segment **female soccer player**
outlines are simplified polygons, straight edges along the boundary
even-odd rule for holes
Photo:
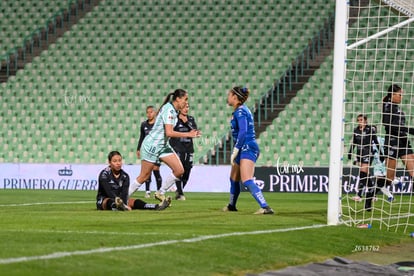
[[[397,159],[400,158],[404,164],[409,174],[411,179],[414,175],[414,156],[411,144],[408,138],[408,134],[414,135],[414,128],[407,127],[405,124],[406,121],[405,114],[401,109],[399,105],[402,102],[403,90],[398,84],[392,84],[388,89],[388,94],[383,98],[382,115],[382,122],[385,128],[386,134],[384,144],[384,151],[386,168],[386,179],[377,179],[377,186],[381,188],[382,191],[387,191],[389,186],[392,184],[399,184],[401,181],[393,181],[395,177],[396,173]],[[366,210],[371,210],[371,201],[367,200],[365,206]],[[389,191],[388,198],[389,201],[394,200],[392,195]],[[375,193],[374,191],[371,193],[372,197]]]
[[[163,210],[169,206],[171,202],[171,198],[166,199],[160,204],[149,204],[139,199],[128,199],[128,191],[130,183],[129,175],[122,169],[122,155],[117,151],[111,151],[108,156],[108,160],[109,166],[100,172],[98,183],[99,181],[98,191],[96,199],[96,205],[98,210],[112,210],[129,211],[133,209],[159,210]]]
[[[244,103],[248,99],[249,93],[249,89],[237,86],[232,88],[228,93],[227,101],[228,105],[233,107],[234,111],[231,121],[231,125],[232,135],[235,142],[234,148],[230,160],[232,165],[230,175],[230,201],[228,205],[222,209],[225,211],[237,211],[236,205],[238,197],[240,193],[240,181],[246,186],[261,208],[254,214],[274,214],[274,212],[268,205],[261,191],[254,182],[254,169],[255,163],[259,155],[259,148],[255,138],[255,134],[253,116],[248,108]]]
[[[176,153],[179,157],[183,165],[184,169],[184,173],[180,179],[176,183],[177,190],[175,200],[186,200],[184,195],[183,190],[187,183],[193,166],[194,147],[192,138],[186,137],[188,138],[174,138],[170,139],[170,143]],[[174,128],[175,131],[182,132],[188,132],[192,129],[197,129],[197,125],[193,116],[188,115],[189,105],[187,104],[184,108],[180,110],[178,117],[178,121]]]
[[[357,149],[356,160],[355,160],[359,167],[359,182],[357,195],[351,198],[359,203],[362,199],[362,195],[364,187],[372,187],[373,184],[369,178],[369,167],[373,160],[374,155],[373,148],[374,143],[377,149],[381,149],[376,133],[376,128],[368,124],[367,116],[360,113],[357,117],[358,126],[354,129],[353,134],[353,139],[348,154],[348,160],[352,159],[352,154],[355,147]]]
[[[130,186],[129,191],[129,195],[135,192],[149,177],[155,165],[161,161],[172,169],[172,173],[165,178],[161,187],[155,194],[155,198],[161,201],[165,200],[165,192],[183,175],[184,171],[183,167],[179,158],[170,145],[168,141],[170,137],[183,138],[187,137],[194,138],[201,137],[201,132],[195,129],[185,133],[175,131],[173,129],[177,122],[177,111],[185,107],[188,103],[188,94],[185,90],[177,89],[166,97],[163,104],[160,109],[153,127],[149,134],[145,137],[141,147],[141,170],[139,175],[136,179]]]
[[[143,121],[141,125],[140,131],[140,135],[137,147],[137,158],[140,158],[140,151],[142,143],[144,139],[148,134],[151,130],[154,124],[156,116],[156,111],[154,107],[155,106],[147,106],[146,110],[147,120]],[[155,164],[153,171],[153,173],[155,177],[157,189],[158,190],[160,189],[162,182],[162,178],[160,174],[160,164]],[[145,182],[145,188],[146,192],[145,194],[145,198],[150,198],[151,190],[150,192],[151,177],[151,175]]]

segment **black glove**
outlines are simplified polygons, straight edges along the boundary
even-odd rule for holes
[[[380,155],[379,158],[381,162],[384,162],[385,158],[385,156],[384,155]]]
[[[351,160],[352,158],[352,154],[350,153],[348,153],[348,160]]]

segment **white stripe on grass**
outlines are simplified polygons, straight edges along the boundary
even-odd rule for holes
[[[95,203],[95,201],[76,201],[72,202],[42,202],[28,203],[10,204],[1,204],[0,207],[14,207],[25,206],[44,205],[53,205],[72,204],[88,204]]]
[[[287,232],[310,229],[314,229],[329,226],[325,224],[323,225],[314,225],[308,226],[279,229],[264,230],[248,232],[236,232],[223,234],[202,236],[189,239],[176,240],[162,241],[153,243],[141,244],[134,245],[128,246],[110,247],[79,251],[65,252],[57,252],[45,255],[35,256],[27,256],[23,257],[11,258],[0,259],[0,264],[7,264],[27,262],[30,261],[55,259],[73,256],[87,255],[103,253],[117,251],[122,251],[139,249],[172,244],[181,243],[183,242],[190,243],[198,242],[211,239],[216,239],[226,237],[235,236],[252,235]]]

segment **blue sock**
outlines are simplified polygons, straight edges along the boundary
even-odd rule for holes
[[[251,180],[248,180],[243,183],[248,189],[252,195],[259,204],[261,208],[267,207],[268,206],[260,188],[254,183],[253,179],[249,179]]]
[[[240,186],[240,182],[238,181],[234,181],[234,180],[230,178],[230,200],[229,204],[235,207],[241,190]]]

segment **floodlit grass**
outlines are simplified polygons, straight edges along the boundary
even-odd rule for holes
[[[137,210],[130,212],[95,211],[95,192],[88,191],[14,190],[1,190],[0,219],[2,223],[0,231],[0,274],[16,275],[110,275],[114,272],[118,275],[136,274],[145,275],[244,275],[248,273],[259,273],[288,266],[308,263],[351,254],[356,246],[376,246],[380,251],[382,246],[406,242],[410,238],[406,235],[377,229],[361,229],[342,226],[326,226],[327,194],[300,194],[266,193],[265,197],[277,214],[272,216],[252,215],[259,208],[249,193],[241,193],[238,206],[239,212],[224,213],[220,209],[227,204],[228,195],[221,193],[186,193],[187,201],[173,201],[173,206],[162,212]],[[143,198],[143,191],[136,195]]]

